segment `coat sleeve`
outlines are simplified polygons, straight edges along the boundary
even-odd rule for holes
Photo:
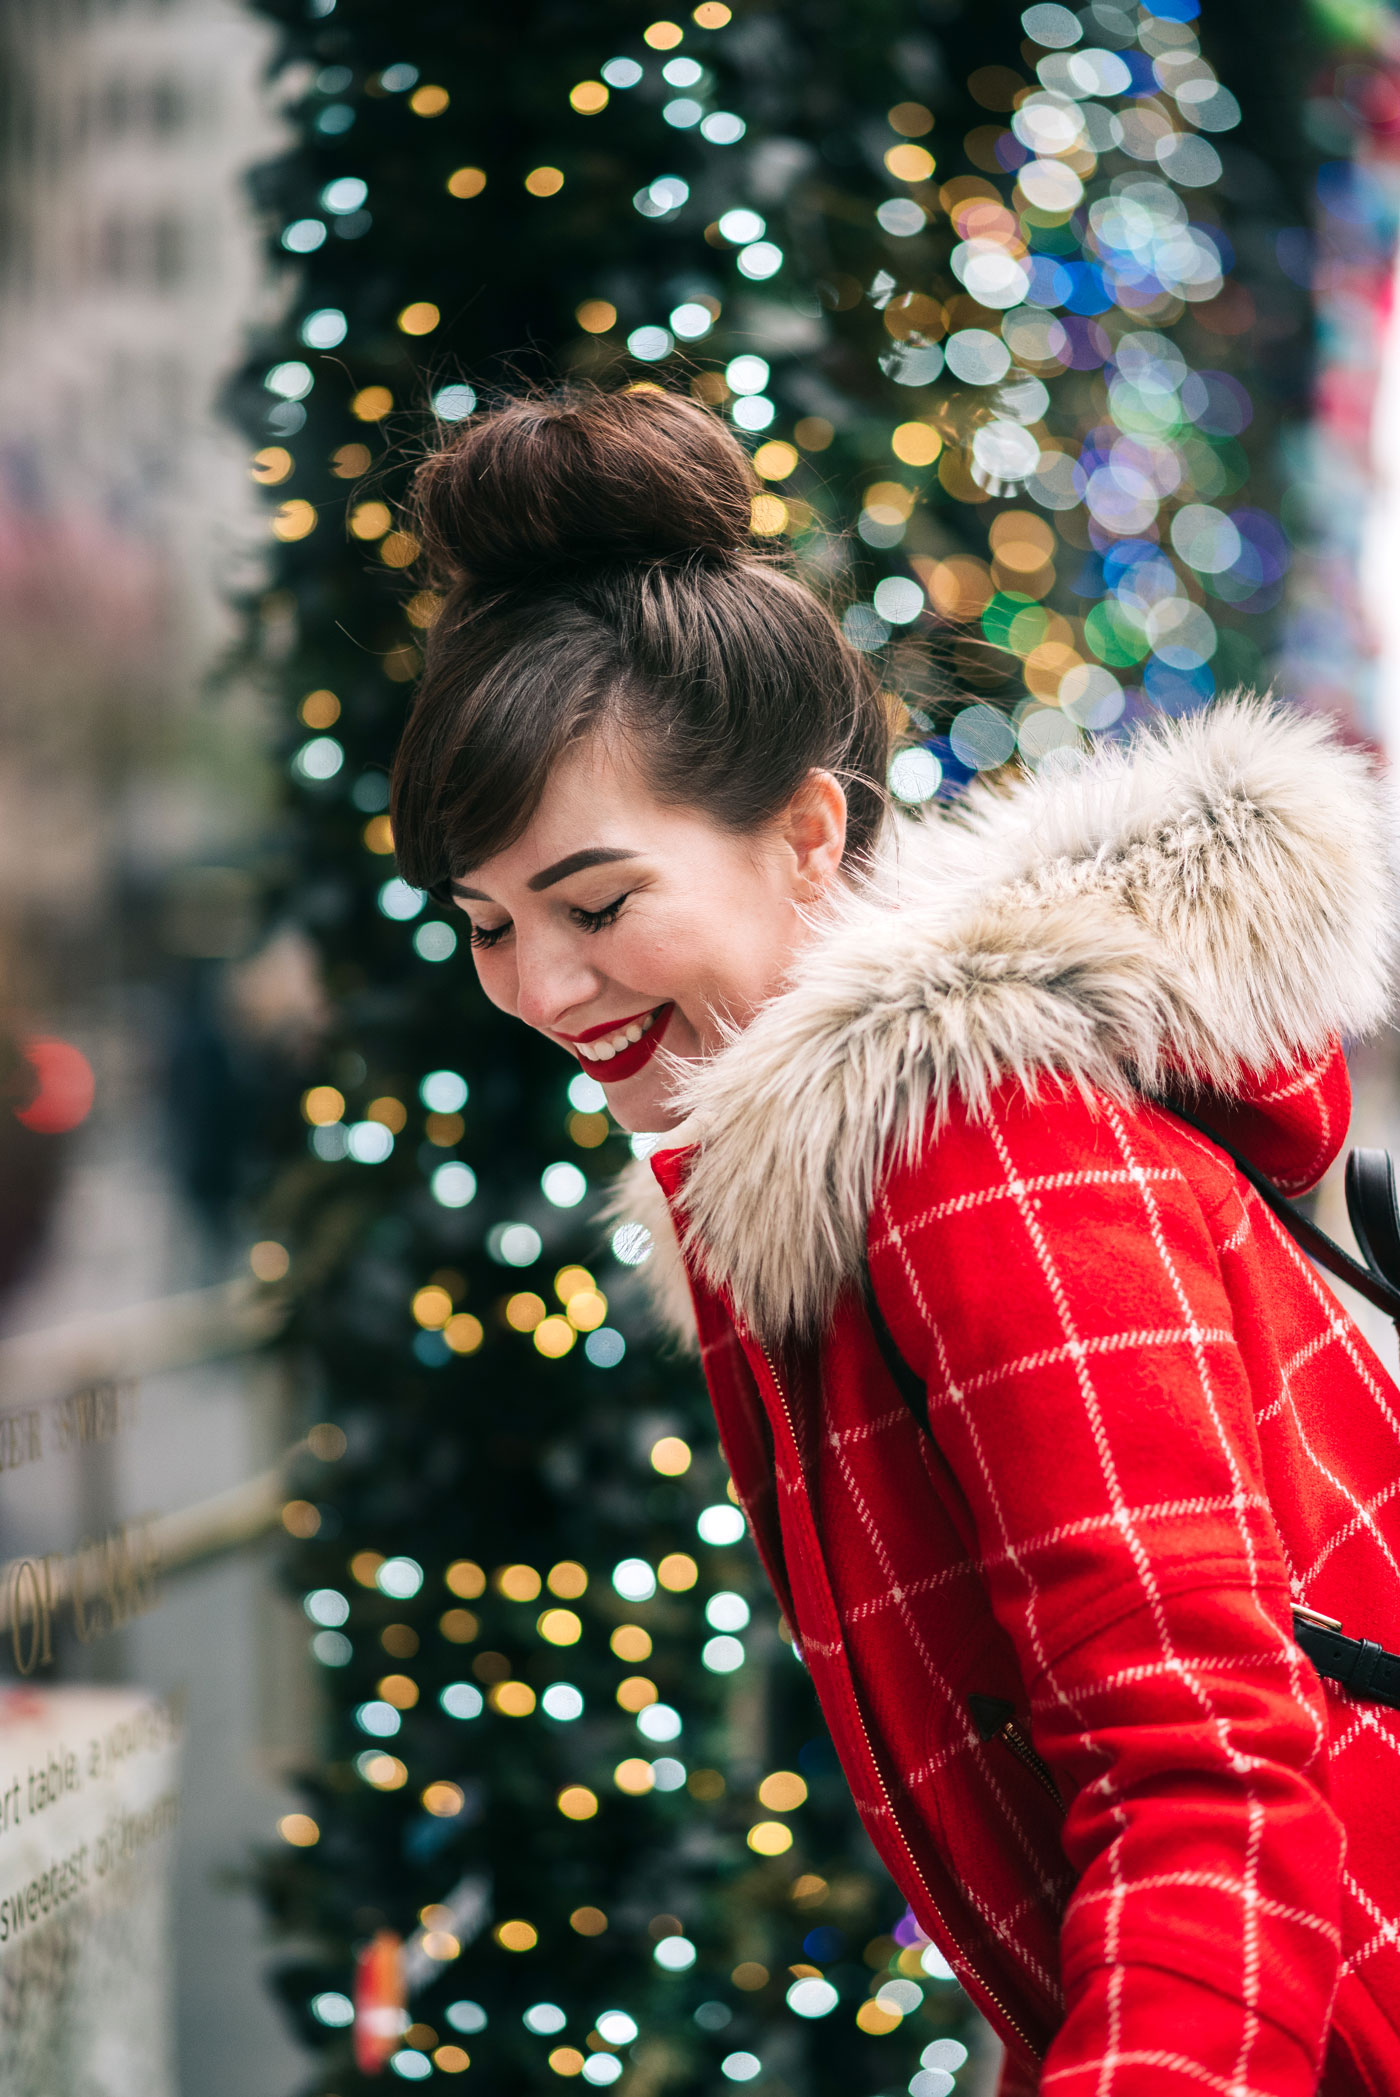
[[[1339,1965],[1342,1829],[1325,1796],[1325,1704],[1292,1639],[1287,1565],[1266,1497],[1252,1400],[1210,1223],[1210,1198],[1183,1175],[1181,1145],[1163,1116],[1062,1095],[1031,1102],[1006,1091],[978,1124],[959,1117],[889,1174],[871,1220],[870,1259],[877,1295],[899,1345],[927,1382],[931,1428],[972,1508],[983,1579],[1021,1663],[1033,1739],[1068,1803],[1063,1842],[1077,1881],[1060,1934],[1066,2013],[1042,2072],[1046,2097],[1312,2096],[1319,2075]]]

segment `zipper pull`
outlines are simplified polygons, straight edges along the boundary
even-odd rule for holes
[[[1064,1803],[1049,1767],[1020,1729],[1015,1720],[1015,1706],[1006,1700],[974,1693],[967,1700],[976,1730],[983,1742],[998,1738],[1037,1779],[1063,1812]]]
[[[969,1709],[980,1740],[986,1742],[1001,1732],[1015,1719],[1015,1706],[1004,1699],[973,1693],[967,1699]]]

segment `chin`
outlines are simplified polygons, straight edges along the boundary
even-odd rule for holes
[[[619,1082],[611,1086],[600,1076],[611,1115],[623,1130],[631,1134],[664,1133],[680,1125],[684,1115],[669,1099],[667,1089],[647,1072],[632,1080]]]
[[[610,1114],[623,1130],[631,1134],[664,1134],[680,1126],[686,1116],[675,1098],[678,1081],[684,1076],[686,1066],[695,1060],[698,1046],[693,1030],[673,1003],[654,1032],[652,1048],[644,1063],[629,1076],[610,1076],[607,1062],[583,1065],[603,1088]]]

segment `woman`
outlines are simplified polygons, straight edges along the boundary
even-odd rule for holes
[[[1005,2088],[1117,2097],[1400,2090],[1400,1712],[1323,1680],[1294,1639],[1294,1603],[1400,1649],[1400,1392],[1223,1150],[1155,1100],[1173,1092],[1288,1192],[1314,1184],[1344,1141],[1350,1094],[1338,1040],[1375,1027],[1386,1005],[1389,898],[1378,786],[1318,725],[1245,700],[922,823],[884,818],[891,721],[875,680],[811,592],[750,545],[748,462],[719,422],[683,399],[652,390],[509,404],[464,429],[421,470],[422,535],[449,588],[396,770],[393,826],[406,879],[449,889],[468,917],[485,993],[580,1061],[624,1128],[670,1132],[652,1159],[654,1271],[672,1314],[688,1298],[732,1476],[873,1841],[918,1918],[1008,2045]],[[924,1393],[917,1420],[899,1391],[912,1369]]]

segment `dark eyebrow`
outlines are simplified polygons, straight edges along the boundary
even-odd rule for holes
[[[569,855],[543,870],[528,881],[527,886],[531,892],[539,892],[576,873],[593,867],[634,859],[639,855],[629,849],[595,847],[584,849]]]
[[[543,891],[574,874],[598,866],[634,859],[640,855],[628,849],[596,847],[583,849],[567,856],[541,871],[527,882],[527,888],[534,893]],[[472,900],[491,901],[486,894],[455,880],[450,885],[457,896]]]

